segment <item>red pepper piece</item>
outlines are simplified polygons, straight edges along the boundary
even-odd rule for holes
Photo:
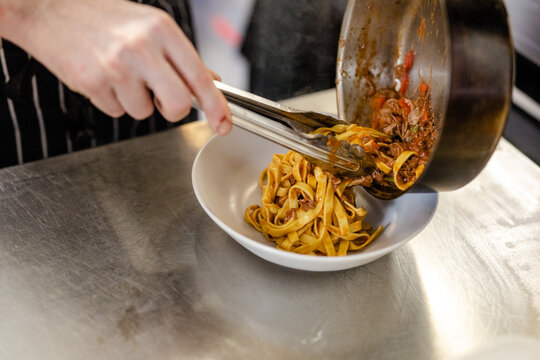
[[[424,108],[422,114],[421,120],[421,124],[424,125],[427,121],[429,116],[427,108]]]
[[[398,101],[399,106],[405,110],[408,115],[412,110],[411,108],[404,98],[400,98]]]
[[[428,86],[423,80],[422,83],[420,85],[419,92],[419,96],[421,96],[425,94],[425,92],[426,94],[428,90]]]
[[[381,109],[383,105],[386,100],[386,98],[382,97],[378,97],[373,99],[372,104],[375,109],[379,110]]]
[[[375,142],[373,139],[367,144],[371,144],[371,146],[375,147],[378,151],[380,148]]]
[[[414,58],[415,54],[413,50],[411,50],[405,55],[404,64],[404,68],[406,72],[408,72],[412,69],[414,62]]]
[[[407,90],[409,81],[409,77],[408,73],[404,73],[401,78],[401,86],[399,92],[399,94],[404,95]]]

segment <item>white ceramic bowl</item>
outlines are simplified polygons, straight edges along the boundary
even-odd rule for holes
[[[276,249],[274,243],[270,242],[244,220],[244,210],[252,204],[260,204],[262,192],[258,184],[259,174],[265,169],[274,153],[285,153],[287,149],[235,127],[227,137],[215,136],[208,141],[198,154],[194,162],[192,172],[192,183],[197,198],[203,208],[215,223],[240,244],[253,253],[271,262],[292,268],[311,271],[335,271],[359,266],[375,260],[402,246],[424,228],[430,220],[437,206],[438,198],[437,193],[406,194],[395,200],[389,201],[375,199],[360,188],[356,192],[358,205],[362,205],[368,212],[366,219],[374,228],[381,224],[385,226],[384,232],[371,244],[359,252],[343,257],[319,257],[293,253]]]

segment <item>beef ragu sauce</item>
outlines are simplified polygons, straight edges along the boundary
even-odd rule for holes
[[[430,87],[422,80],[416,100],[401,96],[398,92],[388,90],[384,91],[378,91],[373,98],[373,109],[371,123],[371,127],[387,135],[388,139],[384,142],[387,146],[379,144],[375,146],[364,146],[364,150],[378,160],[392,167],[395,160],[405,151],[413,151],[415,154],[408,158],[400,169],[398,174],[403,183],[414,182],[428,160],[430,153],[435,141],[437,132],[434,122],[434,118],[430,106]],[[371,175],[374,180],[383,186],[395,186],[394,181],[378,167]],[[365,138],[366,144],[370,144],[371,139]]]
[[[414,53],[412,49],[405,57],[403,64],[396,66],[394,70],[395,77],[400,83],[399,89],[380,89],[370,88],[370,93],[371,115],[370,128],[353,125],[346,126],[341,125],[330,128],[321,128],[317,132],[332,134],[339,140],[346,140],[352,143],[361,145],[366,153],[372,156],[378,167],[369,175],[355,179],[355,184],[369,187],[397,189],[402,191],[412,186],[422,172],[431,152],[437,136],[436,120],[431,110],[430,97],[431,86],[423,80],[415,91],[416,98],[408,98],[404,96],[409,86],[409,74],[414,64]],[[357,118],[356,123],[364,123]]]
[[[399,80],[400,84],[398,91],[393,89],[377,90],[371,99],[372,110],[371,121],[371,128],[380,131],[388,136],[387,145],[369,146],[364,146],[364,150],[373,156],[377,161],[381,161],[390,167],[393,167],[393,162],[405,151],[415,152],[403,164],[399,170],[398,177],[407,188],[414,182],[421,173],[428,159],[437,136],[434,116],[431,110],[430,97],[431,86],[422,80],[416,92],[417,96],[414,100],[403,96],[407,92],[409,85],[409,75],[414,63],[414,51],[412,50],[405,55],[403,64],[397,65],[394,70],[395,78]],[[396,187],[393,177],[386,174],[378,167],[371,175],[374,181],[385,187]],[[367,144],[373,139],[365,139]]]

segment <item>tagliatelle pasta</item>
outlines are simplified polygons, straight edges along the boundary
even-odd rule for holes
[[[269,240],[276,243],[277,248],[303,254],[335,256],[342,256],[351,251],[359,250],[371,243],[383,230],[382,226],[370,234],[371,226],[364,221],[367,211],[361,207],[356,207],[351,187],[356,184],[355,179],[344,179],[336,177],[309,163],[299,154],[290,150],[287,154],[274,154],[272,161],[262,173],[259,181],[263,192],[261,207],[253,204],[245,212],[245,219]]]
[[[340,124],[330,128],[324,127],[317,129],[314,133],[333,136],[338,140],[344,140],[354,145],[360,145],[368,155],[372,156],[376,166],[376,170],[371,174],[358,179],[357,184],[364,186],[370,186],[373,181],[385,182],[393,186],[402,191],[406,190],[413,185],[416,180],[421,174],[424,168],[423,162],[416,151],[406,150],[409,144],[393,141],[389,135],[371,128],[359,126],[355,124],[347,125]]]

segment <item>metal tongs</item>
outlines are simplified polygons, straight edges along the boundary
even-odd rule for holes
[[[331,127],[338,124],[348,124],[330,116],[314,112],[307,112],[294,109],[222,83],[215,80],[216,87],[222,91],[229,103],[233,124],[241,128],[299,153],[306,157],[309,161],[329,172],[334,174],[351,177],[360,177],[371,173],[376,168],[372,157],[366,154],[361,146],[351,144],[345,141],[339,141],[333,137],[320,134],[312,134],[313,131],[321,127]]]

